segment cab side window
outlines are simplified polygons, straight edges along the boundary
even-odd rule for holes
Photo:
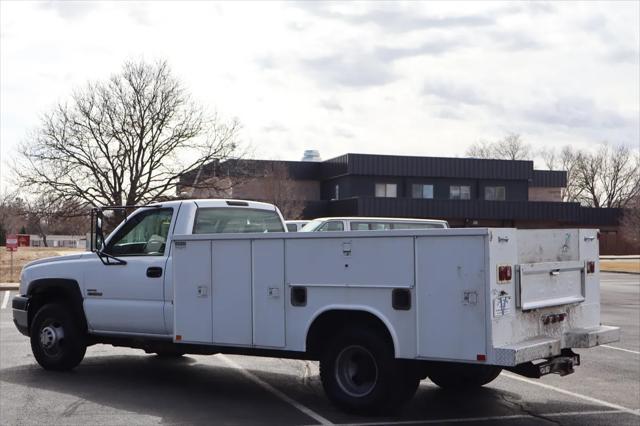
[[[329,221],[321,226],[318,230],[318,231],[322,231],[326,232],[331,231],[344,231],[344,226],[342,222],[340,221]]]
[[[168,208],[162,209],[150,209],[139,213],[133,217],[127,220],[125,224],[109,242],[104,251],[108,254],[115,256],[160,256],[164,255],[166,247],[166,240],[168,235],[174,209]]]

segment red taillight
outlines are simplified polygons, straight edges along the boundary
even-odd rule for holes
[[[595,261],[587,261],[586,272],[589,273],[594,273],[595,271]]]
[[[477,354],[477,361],[486,361],[486,355],[484,354]]]
[[[511,281],[512,277],[512,269],[511,265],[505,265],[503,266],[498,266],[498,281],[501,282],[506,282]]]

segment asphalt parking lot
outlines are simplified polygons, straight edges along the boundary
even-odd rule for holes
[[[67,425],[80,424],[130,425],[137,424],[197,424],[244,425],[263,424],[286,425],[335,424],[403,425],[424,424],[477,424],[520,425],[544,424],[589,425],[638,425],[640,421],[640,275],[603,274],[602,279],[602,323],[622,327],[622,341],[592,349],[575,351],[582,355],[582,364],[570,377],[547,376],[540,380],[530,380],[506,372],[485,388],[468,393],[442,391],[428,380],[423,381],[414,399],[396,416],[383,418],[350,416],[334,408],[324,397],[315,362],[225,355],[207,356],[188,356],[178,360],[166,361],[136,350],[100,345],[89,348],[82,364],[71,373],[46,372],[39,367],[31,354],[28,339],[18,333],[11,320],[10,295],[0,291],[0,425],[51,424]]]

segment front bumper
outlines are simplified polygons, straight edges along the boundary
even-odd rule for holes
[[[571,329],[566,331],[561,338],[541,336],[515,344],[497,348],[494,349],[495,359],[495,364],[505,366],[514,366],[535,360],[552,358],[560,355],[563,348],[587,348],[617,341],[620,339],[620,327],[602,326],[586,329]]]
[[[19,295],[14,297],[12,301],[13,319],[15,325],[19,332],[27,336],[29,335],[28,318],[28,307],[30,298],[26,296],[21,296]]]

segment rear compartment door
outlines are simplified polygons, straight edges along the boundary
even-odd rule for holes
[[[523,264],[517,266],[516,300],[518,307],[525,311],[534,309],[582,302],[585,300],[584,261],[565,261],[563,262],[547,262]]]
[[[417,353],[421,357],[456,360],[477,360],[477,354],[486,354],[485,299],[486,276],[485,265],[485,249],[483,236],[448,236],[446,237],[421,237],[416,239],[415,256],[416,260],[417,302],[417,328],[418,342]]]

